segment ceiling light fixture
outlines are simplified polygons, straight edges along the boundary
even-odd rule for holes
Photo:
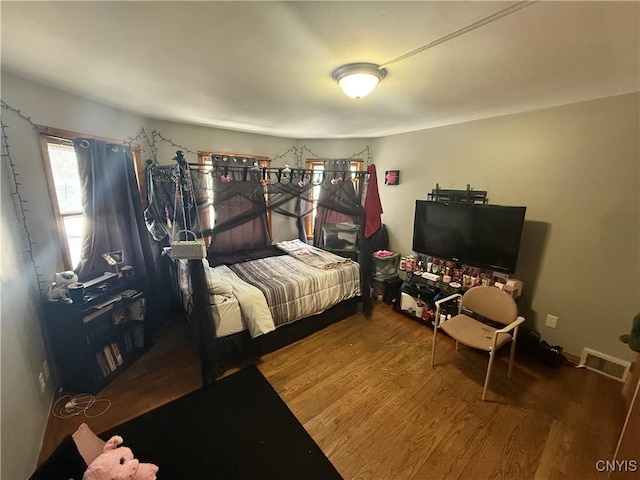
[[[387,70],[376,64],[370,63],[350,63],[339,67],[334,70],[331,77],[337,82],[344,93],[353,98],[361,98],[370,94],[387,74]]]
[[[353,98],[361,98],[369,95],[386,75],[388,66],[453,39],[497,20],[533,4],[538,1],[521,1],[462,28],[394,58],[380,65],[371,63],[352,63],[341,66],[334,70],[332,74],[333,79],[337,82],[345,94]]]

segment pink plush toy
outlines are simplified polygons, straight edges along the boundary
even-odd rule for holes
[[[123,441],[122,437],[118,436],[114,436],[104,444],[103,452],[98,457],[94,459],[88,467],[83,476],[83,480],[156,480],[157,466],[149,463],[140,463],[139,460],[135,459],[131,450],[126,447],[119,447]]]

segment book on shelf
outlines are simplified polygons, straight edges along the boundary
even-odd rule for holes
[[[100,370],[104,378],[105,378],[109,375],[110,371],[105,358],[102,351],[99,351],[95,353],[96,360],[98,364]]]
[[[117,369],[117,365],[115,359],[111,350],[109,346],[108,345],[103,348],[103,352],[107,362],[110,372],[112,372],[116,370]]]
[[[120,351],[118,344],[114,342],[110,346],[114,355],[114,357],[116,361],[117,366],[119,366],[123,364],[123,358]]]

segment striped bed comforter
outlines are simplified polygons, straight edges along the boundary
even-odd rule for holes
[[[292,256],[284,255],[235,264],[228,267],[243,280],[261,290],[266,298],[276,327],[321,312],[342,301],[360,295],[360,276],[359,265],[354,262],[347,262],[337,267],[325,270],[308,265]]]

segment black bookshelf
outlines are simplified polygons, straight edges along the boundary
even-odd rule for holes
[[[143,354],[151,345],[145,334],[146,298],[143,290],[135,280],[124,278],[105,278],[104,282],[93,282],[96,286],[78,301],[48,301],[44,303],[44,326],[53,353],[56,368],[62,388],[66,392],[95,394],[103,388]]]

